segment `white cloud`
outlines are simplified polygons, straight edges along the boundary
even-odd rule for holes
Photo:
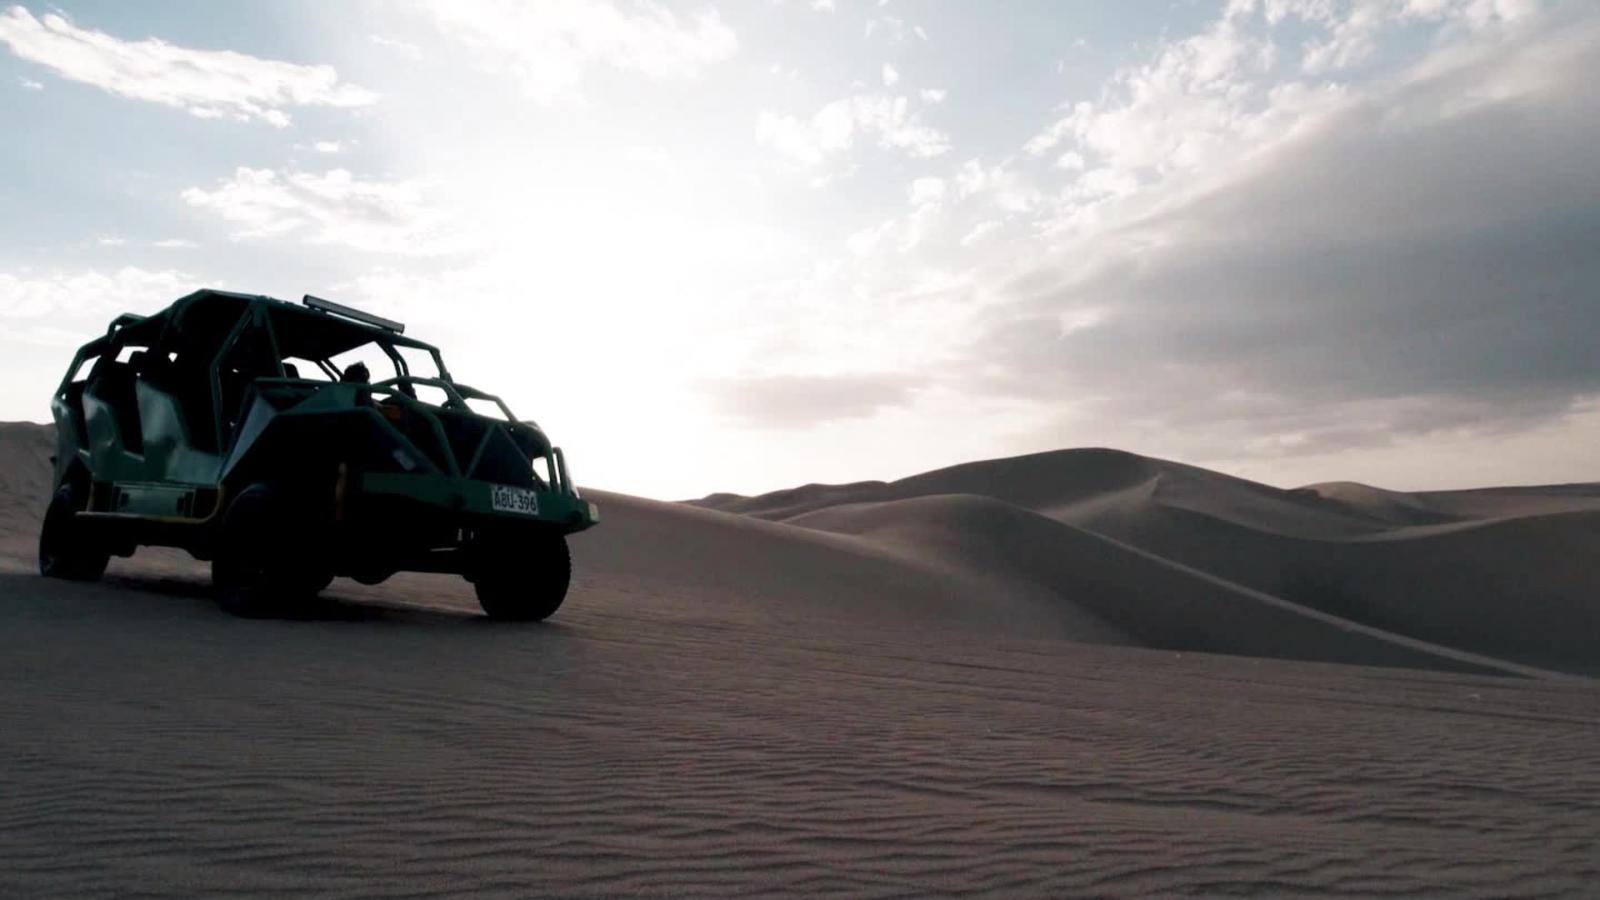
[[[884,63],[882,67],[882,71],[881,75],[884,86],[888,87],[892,87],[900,81],[900,73],[890,63]]]
[[[1138,194],[1156,198],[1187,180],[1210,178],[1237,163],[1242,156],[1265,146],[1338,104],[1346,89],[1339,85],[1272,81],[1277,54],[1273,35],[1253,29],[1242,13],[1228,13],[1191,37],[1163,44],[1150,62],[1118,71],[1098,101],[1080,101],[1024,145],[1024,153],[1032,158],[1055,152],[1057,169],[1075,179],[1059,191],[1057,208],[1047,230],[1105,222],[1107,200]]]
[[[358,106],[372,103],[377,96],[364,88],[341,82],[334,67],[265,60],[229,50],[198,50],[175,46],[155,38],[129,42],[102,32],[79,28],[60,14],[46,14],[41,20],[19,5],[0,15],[0,40],[21,58],[47,66],[63,77],[92,85],[123,96],[179,108],[201,118],[230,117],[241,121],[260,120],[281,128],[291,121],[285,109],[296,106]]]
[[[491,67],[509,71],[532,99],[545,103],[576,98],[586,70],[597,65],[657,78],[682,77],[734,55],[739,45],[735,34],[710,7],[692,15],[681,15],[651,0],[625,5],[610,1],[550,0],[535,5],[509,0],[426,0],[424,6],[443,30],[470,46]]]
[[[337,244],[371,252],[427,255],[446,251],[440,220],[423,205],[421,184],[411,181],[376,181],[359,179],[345,169],[333,169],[321,174],[240,167],[212,191],[192,186],[181,193],[184,201],[197,208],[206,209],[239,226],[232,237],[242,239],[298,235],[316,244]]]
[[[91,270],[39,273],[26,269],[0,272],[0,319],[21,320],[49,318],[55,321],[78,319],[93,320],[89,331],[76,337],[80,341],[105,328],[102,318],[122,312],[149,312],[160,308],[178,297],[202,286],[194,276],[174,270],[153,271],[135,267],[125,267],[111,272]]]
[[[811,5],[812,10],[826,12],[833,12],[836,8],[836,4],[835,0],[812,0]]]
[[[101,246],[111,247],[122,246],[128,242],[125,239],[117,235],[102,235],[96,239],[96,243]]]
[[[1025,150],[1039,156],[1071,138],[1084,156],[1096,156],[1106,164],[1134,173],[1195,168],[1221,157],[1232,144],[1274,111],[1251,80],[1272,65],[1273,42],[1223,19],[1197,35],[1167,45],[1152,63],[1125,70],[1115,77],[1111,97],[1099,103],[1079,102],[1069,114],[1027,143]]]
[[[44,86],[41,82],[24,77],[19,77],[18,82],[21,87],[27,90],[34,91],[39,91],[43,90]]]
[[[1328,32],[1306,42],[1301,64],[1305,72],[1317,74],[1346,69],[1367,61],[1376,53],[1379,38],[1388,29],[1409,24],[1454,25],[1473,32],[1530,18],[1540,5],[1534,0],[1409,0],[1402,2],[1387,0],[1359,0],[1337,5],[1324,0],[1267,0],[1258,6],[1264,19],[1274,25],[1291,18],[1324,28]],[[1229,18],[1246,17],[1256,12],[1258,4],[1251,2],[1237,2],[1230,5]]]
[[[187,239],[174,238],[158,240],[151,243],[153,247],[164,249],[191,249],[199,246],[197,242]]]
[[[935,177],[922,177],[914,180],[909,188],[909,200],[914,205],[919,205],[938,202],[942,200],[945,194],[946,185],[943,179]]]
[[[325,154],[339,154],[343,148],[341,142],[324,140],[312,143],[312,148],[315,152]]]
[[[1445,38],[1479,35],[1527,20],[1534,4],[1516,0],[1233,0],[1221,16],[1190,37],[1161,44],[1151,61],[1115,73],[1099,100],[1074,102],[1065,114],[1026,143],[1023,152],[1035,157],[1056,151],[1058,169],[1078,175],[1058,193],[1057,210],[1045,230],[1105,224],[1115,209],[1106,201],[1137,196],[1156,204],[1184,189],[1200,189],[1253,154],[1262,153],[1338,110],[1359,94],[1360,84],[1334,80],[1332,74],[1365,60],[1376,50],[1378,38],[1398,24],[1433,26],[1439,45],[1455,44]],[[1300,73],[1284,77],[1277,26],[1291,20],[1312,35],[1305,41]],[[1122,212],[1135,216],[1139,209],[1129,206]]]
[[[923,40],[927,40],[927,36],[920,26],[911,26],[901,18],[886,15],[871,19],[864,25],[864,37],[870,38],[876,35],[881,35],[892,43],[901,43],[909,36],[913,34]]]
[[[945,99],[948,93],[943,89],[923,89],[919,91],[919,96],[922,101],[929,104],[935,104],[942,103]]]
[[[423,55],[421,48],[412,43],[383,35],[373,34],[369,39],[373,44],[390,50],[412,60],[420,60]]]
[[[960,241],[962,246],[970,247],[980,242],[1001,227],[999,222],[992,220],[986,220],[976,223]]]
[[[851,254],[858,257],[867,257],[876,251],[884,239],[895,227],[895,220],[890,220],[854,232],[846,239],[846,245]]]
[[[907,97],[871,94],[853,96],[829,103],[808,119],[764,111],[758,117],[756,128],[757,141],[807,166],[817,166],[833,156],[853,147],[858,136],[874,140],[881,149],[900,151],[914,158],[929,158],[941,155],[949,149],[949,139],[943,132],[922,123],[918,113],[911,108]]]
[[[963,198],[977,196],[985,197],[1002,210],[1011,213],[1023,213],[1034,209],[1041,202],[1041,192],[1008,161],[1003,161],[991,167],[985,167],[979,159],[972,159],[965,162],[956,173],[957,194]]]

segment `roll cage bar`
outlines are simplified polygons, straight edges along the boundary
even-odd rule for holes
[[[242,307],[207,362],[215,442],[220,449],[224,443],[222,366],[248,331],[257,330],[265,334],[275,372],[255,379],[280,384],[320,384],[315,380],[288,376],[273,314],[314,328],[338,329],[349,336],[340,352],[373,343],[393,362],[398,376],[371,384],[370,390],[396,397],[399,403],[422,404],[414,397],[413,384],[439,388],[446,396],[445,408],[469,410],[468,399],[493,403],[510,423],[518,422],[509,407],[497,396],[454,382],[437,347],[393,330],[311,306],[299,306],[267,296],[205,289],[186,295],[161,312],[146,316],[128,313],[115,317],[104,334],[80,347],[59,386],[56,396],[64,398],[75,376],[87,360],[96,359],[97,368],[127,345],[130,333],[155,325],[155,333],[138,335],[154,347],[177,342],[197,305],[233,302]],[[427,352],[440,375],[436,378],[412,375],[409,365],[398,346]],[[331,381],[338,381],[343,373],[329,361],[330,354],[309,357]]]

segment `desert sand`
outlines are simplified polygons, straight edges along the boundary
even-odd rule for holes
[[[0,458],[0,895],[671,895],[839,893],[855,896],[1228,894],[1541,896],[1586,894],[1600,878],[1600,640],[1592,561],[1600,538],[1600,487],[1585,485],[1411,494],[1343,482],[1285,491],[1188,466],[1098,449],[980,462],[905,479],[668,504],[594,491],[604,523],[572,540],[577,576],[566,606],[547,624],[491,625],[458,579],[404,575],[376,588],[336,581],[321,609],[301,620],[237,621],[213,607],[204,567],[178,554],[145,550],[90,586],[33,575],[33,539],[48,487],[49,428],[1,425]]]

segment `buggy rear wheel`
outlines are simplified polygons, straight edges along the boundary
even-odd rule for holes
[[[86,534],[75,516],[87,498],[79,498],[79,491],[70,484],[61,486],[53,497],[46,514],[41,530],[39,544],[39,570],[42,576],[84,581],[98,580],[103,574],[108,564],[110,552]]]
[[[492,619],[511,621],[541,621],[554,614],[563,602],[570,583],[571,563],[565,537],[560,534],[515,541],[506,540],[493,542],[479,549],[473,579],[476,595],[483,610]]]
[[[295,522],[280,493],[265,485],[254,485],[237,495],[225,512],[212,563],[212,577],[220,607],[240,617],[257,618],[293,612],[305,607],[324,585],[321,573],[306,566],[307,547],[296,547],[296,526],[304,527],[305,522]]]

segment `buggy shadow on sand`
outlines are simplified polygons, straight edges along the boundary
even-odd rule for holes
[[[274,614],[312,597],[338,575],[374,585],[401,570],[460,574],[473,583],[483,611],[496,618],[539,621],[554,613],[565,597],[571,573],[565,536],[596,524],[599,512],[573,486],[562,454],[535,423],[517,420],[501,400],[453,381],[437,348],[403,335],[403,325],[308,295],[301,306],[262,296],[202,289],[149,316],[123,315],[77,353],[52,402],[58,437],[53,496],[40,534],[39,561],[42,575],[90,581],[101,576],[111,555],[127,556],[143,545],[179,547],[209,562],[220,602],[238,615]],[[373,369],[394,375],[373,382]]]

